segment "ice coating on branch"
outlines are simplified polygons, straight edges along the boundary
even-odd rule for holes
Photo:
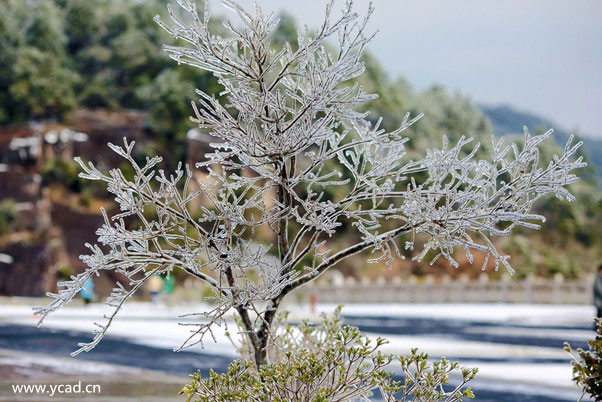
[[[329,2],[321,27],[299,31],[297,44],[274,49],[269,40],[279,21],[271,14],[265,14],[257,4],[251,13],[229,0],[223,2],[239,19],[223,23],[229,34],[225,38],[210,32],[208,9],[200,16],[193,1],[179,0],[182,13],[169,12],[173,22],[156,21],[183,45],[164,47],[175,61],[213,72],[223,90],[220,95],[199,92],[192,119],[205,132],[215,138],[212,152],[197,167],[203,176],[183,165],[170,175],[157,168],[162,159],[154,156],[140,166],[132,156],[134,142],[108,146],[133,166],[134,178],[128,180],[118,168],[103,173],[93,165],[77,159],[83,170],[81,177],[105,182],[120,207],[120,214],[110,217],[103,211],[105,223],[97,232],[99,245],[88,245],[92,254],[80,257],[89,266],[85,272],[59,284],[60,290],[49,305],[35,311],[43,317],[71,301],[89,277],[110,270],[123,274],[129,282],[117,285],[107,302],[113,309],[91,343],[81,344],[77,353],[89,350],[99,342],[124,302],[154,274],[168,274],[176,268],[211,286],[215,308],[196,314],[201,318],[182,347],[201,342],[232,308],[236,310],[256,351],[266,346],[274,313],[285,294],[322,274],[325,270],[359,252],[370,252],[370,262],[383,262],[391,267],[392,259],[410,256],[415,260],[444,258],[453,266],[459,266],[453,255],[460,249],[472,264],[474,249],[485,254],[484,269],[490,259],[513,273],[507,257],[495,249],[494,238],[509,234],[516,226],[537,229],[545,217],[531,213],[534,202],[550,194],[562,199],[573,200],[566,186],[579,180],[571,171],[585,165],[571,137],[562,155],[556,155],[547,166],[540,166],[538,145],[553,133],[532,136],[526,128],[522,144],[505,145],[503,139],[492,138],[492,156],[486,160],[475,159],[480,145],[465,137],[451,145],[445,137],[441,148],[430,149],[422,160],[405,160],[406,131],[422,117],[406,115],[400,128],[390,132],[367,120],[367,114],[355,111],[356,107],[375,97],[349,81],[363,73],[362,52],[372,36],[364,31],[373,7],[360,19],[349,0],[338,15]],[[346,245],[333,241],[344,223],[356,232],[345,236]],[[273,241],[263,243],[258,233],[271,232]],[[201,197],[200,210],[191,210],[191,201]]]

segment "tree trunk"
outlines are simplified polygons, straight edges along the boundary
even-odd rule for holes
[[[258,330],[250,335],[251,344],[253,345],[255,363],[257,368],[268,363],[267,349],[269,344],[271,333],[272,325],[280,304],[285,294],[283,293],[277,297],[269,301],[264,314],[262,322]]]

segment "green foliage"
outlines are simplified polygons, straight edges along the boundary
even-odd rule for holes
[[[12,199],[8,198],[0,201],[0,233],[5,233],[10,230],[11,226],[15,219],[17,214],[16,206],[16,202]]]
[[[163,134],[159,140],[161,148],[175,152],[170,157],[177,155],[181,158],[183,157],[187,131],[193,127],[188,117],[190,113],[190,103],[194,94],[195,86],[192,80],[187,80],[182,73],[182,69],[178,70],[165,69],[154,80],[139,88],[136,93],[150,109],[150,123],[154,130]]]
[[[279,16],[279,23],[271,38],[271,43],[277,48],[282,48],[287,42],[291,44],[294,51],[298,48],[297,39],[297,26],[293,16],[287,13],[281,13]]]
[[[29,115],[34,117],[51,115],[62,116],[66,112],[74,107],[76,102],[73,85],[79,78],[60,64],[60,60],[51,54],[34,47],[23,47],[17,52],[13,69],[13,81],[9,89],[9,94],[11,95],[15,114],[25,116]]]
[[[270,363],[257,368],[251,362],[249,354],[252,350],[243,342],[239,349],[244,359],[232,362],[226,373],[220,374],[211,371],[208,378],[202,378],[199,372],[191,376],[192,382],[182,390],[188,396],[187,401],[305,401],[366,400],[377,390],[385,401],[405,400],[424,401],[437,401],[442,400],[457,401],[474,396],[469,388],[464,385],[475,377],[477,370],[460,368],[458,363],[448,361],[444,358],[431,362],[428,355],[413,349],[409,356],[396,357],[382,353],[379,349],[388,342],[381,338],[371,341],[356,328],[342,325],[339,306],[332,317],[322,316],[322,321],[315,326],[304,320],[299,326],[291,326],[286,313],[280,315],[275,327],[280,329],[270,349]],[[401,379],[397,380],[392,371],[386,369],[396,362],[401,368]],[[456,387],[448,385],[453,374],[460,378],[460,384]]]
[[[53,183],[59,183],[64,185],[72,191],[79,193],[86,189],[89,185],[89,181],[84,180],[79,177],[79,167],[76,162],[72,161],[68,162],[57,158],[47,161],[40,171],[44,185],[47,185]]]
[[[596,324],[597,330],[595,339],[588,340],[588,350],[584,350],[580,348],[574,351],[568,343],[564,343],[564,350],[570,354],[573,358],[572,364],[573,370],[573,381],[583,390],[583,394],[579,400],[582,400],[584,395],[588,395],[593,399],[597,401],[602,400],[602,319],[596,319]]]
[[[73,267],[69,265],[60,265],[56,270],[56,274],[58,279],[61,280],[67,280],[73,275],[75,275],[75,271]]]
[[[33,117],[61,116],[75,105],[75,98],[73,87],[79,76],[68,69],[64,50],[67,40],[63,29],[62,16],[58,9],[49,1],[28,2],[26,8],[23,2],[8,0],[0,4],[0,13],[1,17],[0,32],[2,39],[0,46],[0,94],[0,123]]]
[[[58,8],[51,1],[38,1],[30,3],[29,9],[26,8],[23,12],[17,15],[22,18],[25,44],[36,48],[43,52],[49,53],[58,56],[64,55],[64,48],[67,42],[67,38],[65,33],[63,20],[64,16]],[[23,6],[23,2],[8,2],[13,7],[19,8]]]
[[[92,44],[101,32],[99,8],[97,3],[84,0],[70,0],[66,5],[64,20],[65,30],[68,40],[68,48],[70,53],[73,53]]]

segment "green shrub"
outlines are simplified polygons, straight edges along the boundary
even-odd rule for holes
[[[55,183],[59,183],[64,185],[72,191],[80,193],[89,186],[89,182],[84,180],[79,177],[79,167],[74,161],[66,161],[56,158],[54,158],[47,161],[43,166],[41,170],[41,174],[44,185]]]
[[[61,265],[61,266],[57,268],[56,273],[58,279],[61,280],[66,280],[70,278],[71,276],[75,274],[75,271],[73,267],[69,265]]]
[[[460,368],[457,362],[449,362],[444,358],[430,363],[428,354],[413,349],[410,355],[398,357],[383,353],[378,349],[388,341],[379,337],[374,343],[354,327],[342,325],[339,306],[332,317],[322,316],[322,320],[316,327],[305,321],[296,327],[289,324],[286,312],[280,315],[276,326],[279,330],[269,351],[270,363],[256,368],[251,359],[252,348],[244,343],[236,346],[243,359],[232,362],[225,373],[219,374],[211,371],[208,378],[202,378],[200,372],[191,376],[192,382],[181,391],[188,396],[187,401],[329,401],[367,400],[377,390],[385,401],[403,400],[426,401],[457,401],[475,396],[465,384],[475,377],[477,370]],[[402,379],[396,380],[392,371],[386,369],[394,363],[400,363]],[[452,374],[461,376],[460,384],[455,387],[448,385]]]
[[[602,319],[596,319],[596,323],[597,331],[595,339],[587,340],[589,350],[584,350],[580,348],[573,350],[569,344],[565,343],[564,348],[573,358],[572,364],[573,370],[573,381],[582,389],[583,393],[579,400],[582,400],[584,395],[589,394],[593,400],[602,401]]]
[[[0,201],[0,233],[8,232],[17,215],[16,204],[17,203],[11,198]]]

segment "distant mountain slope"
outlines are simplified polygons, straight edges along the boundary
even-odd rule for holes
[[[500,136],[511,134],[522,133],[522,127],[526,125],[533,132],[540,129],[547,130],[553,127],[555,140],[560,147],[565,145],[571,133],[558,126],[550,120],[523,110],[518,110],[510,106],[504,105],[497,105],[493,106],[480,104],[479,107],[491,122],[495,135]],[[583,149],[589,162],[595,167],[599,185],[602,182],[602,140],[587,138],[579,138],[584,141]]]

